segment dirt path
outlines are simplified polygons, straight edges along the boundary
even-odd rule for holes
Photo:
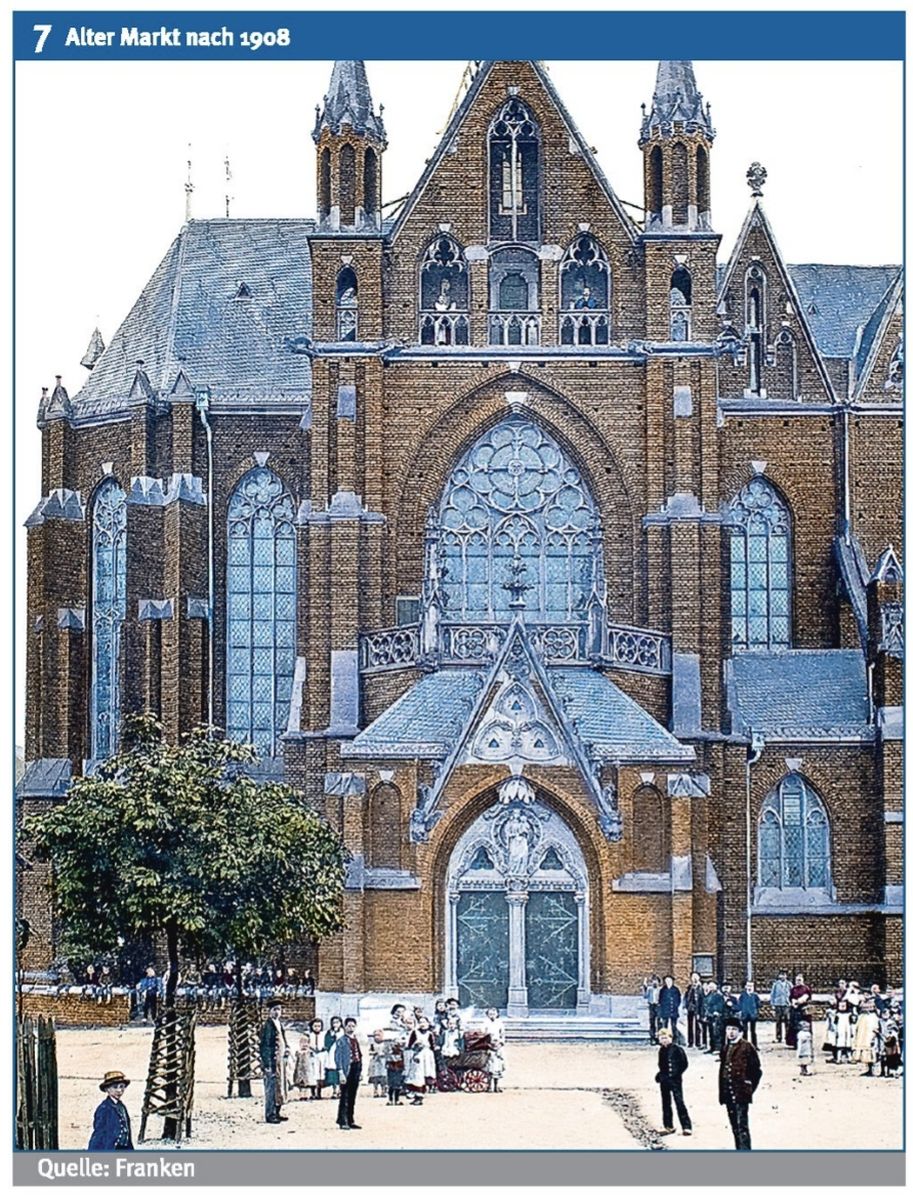
[[[671,1150],[732,1148],[726,1115],[716,1098],[716,1062],[710,1056],[691,1050],[684,1091],[694,1126],[694,1137],[655,1138],[660,1119],[655,1048],[615,1048],[596,1045],[510,1045],[504,1094],[451,1094],[430,1096],[422,1107],[388,1107],[384,1099],[373,1099],[369,1084],[360,1089],[356,1115],[362,1130],[343,1134],[335,1125],[335,1103],[288,1103],[288,1121],[279,1126],[264,1125],[260,1084],[254,1084],[255,1098],[226,1100],[225,1069],[227,1034],[223,1028],[199,1028],[192,1148],[311,1149],[466,1149],[471,1148],[644,1149],[653,1144]],[[813,1077],[800,1080],[792,1052],[769,1045],[762,1030],[761,1053],[764,1076],[751,1112],[752,1137],[756,1148],[891,1149],[902,1145],[902,1080],[861,1079],[859,1066],[828,1066],[819,1058]],[[151,1028],[58,1031],[61,1148],[85,1148],[93,1112],[101,1097],[97,1084],[105,1070],[122,1069],[134,1081],[125,1096],[136,1136],[151,1039]],[[148,1132],[159,1133],[157,1121]]]

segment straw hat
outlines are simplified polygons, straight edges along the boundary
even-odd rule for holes
[[[99,1085],[99,1090],[106,1091],[111,1087],[119,1085],[128,1085],[131,1081],[120,1071],[107,1071],[102,1081]]]

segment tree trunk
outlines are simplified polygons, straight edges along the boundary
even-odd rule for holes
[[[168,960],[168,974],[164,999],[164,1009],[166,1014],[171,1014],[176,1006],[176,995],[179,967],[179,948],[177,924],[173,918],[169,918],[165,925]],[[168,1026],[172,1032],[166,1052],[168,1061],[176,1067],[179,1052],[176,1034],[176,1025],[172,1023]],[[166,1117],[163,1126],[163,1139],[178,1140],[178,1121],[172,1117]],[[177,1096],[176,1070],[172,1076],[175,1082],[168,1085],[167,1099],[174,1100]]]

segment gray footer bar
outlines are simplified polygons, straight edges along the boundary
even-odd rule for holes
[[[408,1188],[410,1181],[453,1181],[454,1185],[591,1186],[627,1184],[642,1185],[761,1186],[782,1185],[904,1186],[906,1157],[902,1151],[751,1151],[750,1166],[745,1154],[732,1151],[357,1151],[300,1151],[230,1151],[101,1153],[51,1152],[17,1152],[13,1154],[14,1185],[85,1186],[251,1186],[259,1189],[284,1185],[301,1185],[304,1169],[308,1186],[391,1185]]]

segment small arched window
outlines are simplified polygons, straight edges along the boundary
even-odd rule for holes
[[[669,296],[670,308],[670,337],[672,341],[688,341],[691,337],[691,318],[692,278],[690,272],[682,265],[678,265],[671,275]]]
[[[337,337],[339,341],[356,341],[358,325],[358,285],[356,273],[351,266],[344,266],[337,275],[335,294],[337,321]]]
[[[791,527],[788,509],[772,484],[759,476],[747,484],[730,505],[730,545],[732,650],[769,650],[788,647],[791,642]]]
[[[672,149],[672,225],[688,225],[688,209],[690,192],[688,174],[688,149],[682,142],[676,142]]]
[[[538,344],[540,324],[539,307],[539,260],[535,254],[521,247],[510,247],[493,253],[489,262],[490,313],[490,341],[494,344]]]
[[[109,478],[99,488],[94,499],[92,521],[92,665],[90,706],[91,758],[100,762],[116,752],[119,739],[121,704],[121,632],[126,613],[126,568],[127,518],[126,495],[118,483]]]
[[[632,828],[633,844],[633,871],[638,872],[663,873],[669,871],[668,846],[664,797],[658,789],[648,784],[636,790],[633,797]]]
[[[609,313],[611,289],[611,273],[605,253],[598,241],[587,234],[581,234],[568,247],[560,267],[560,306],[562,314],[560,329],[561,344],[609,344]]]
[[[393,784],[380,784],[371,795],[369,804],[368,861],[370,867],[402,869],[402,847],[403,839],[401,794]]]
[[[766,276],[759,264],[755,263],[747,271],[745,279],[745,323],[748,342],[748,361],[749,373],[748,390],[750,394],[760,396],[762,392],[766,345],[766,299],[767,283]]]
[[[650,206],[652,214],[660,221],[662,220],[663,200],[663,156],[661,147],[655,146],[651,152],[650,159]]]
[[[699,217],[703,218],[702,224],[709,226],[709,216],[711,204],[710,195],[710,180],[709,163],[707,151],[700,145],[696,152],[696,169],[697,203]]]
[[[761,888],[829,889],[831,880],[829,820],[823,802],[803,777],[796,773],[789,773],[765,798],[760,815],[758,831],[758,881]]]
[[[468,306],[469,302],[468,271],[461,247],[449,236],[441,235],[431,242],[423,258],[420,269],[420,341],[430,345],[469,344]]]
[[[331,158],[329,149],[325,148],[321,153],[320,158],[319,189],[319,205],[320,211],[319,215],[322,220],[327,218],[330,211],[331,195]]]
[[[489,128],[489,185],[491,240],[536,242],[539,238],[539,127],[527,105],[515,96],[505,103]]]
[[[775,358],[778,380],[778,388],[785,394],[785,398],[793,400],[800,400],[798,372],[798,364],[795,339],[789,329],[782,328],[775,341]]]
[[[366,215],[372,220],[378,215],[378,160],[376,152],[370,147],[365,150],[364,163],[364,207]]]
[[[341,147],[339,156],[340,222],[342,226],[352,227],[355,223],[356,180],[355,151],[351,145],[346,144]]]
[[[226,581],[226,728],[230,738],[255,745],[259,755],[272,756],[281,754],[281,737],[288,725],[296,651],[296,539],[294,502],[279,477],[263,466],[245,474],[230,497],[228,515],[228,556]]]

